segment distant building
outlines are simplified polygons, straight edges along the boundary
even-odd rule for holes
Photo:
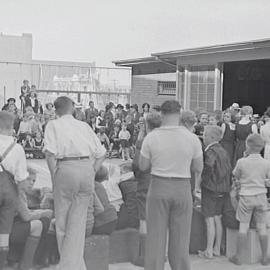
[[[196,48],[158,53],[154,53],[149,57],[137,59],[122,60],[113,62],[118,66],[132,68],[131,102],[141,105],[146,101],[153,105],[159,104],[163,101],[171,98],[179,100],[185,109],[201,109],[209,111],[213,111],[217,109],[225,109],[235,102],[241,105],[252,105],[256,113],[262,114],[270,104],[270,39],[245,42]]]
[[[80,99],[84,106],[87,106],[90,99],[94,101],[98,107],[103,108],[107,102],[111,100],[117,103],[125,103],[129,101],[130,83],[130,69],[102,68],[97,68],[95,62],[80,62],[54,61],[36,60],[32,59],[32,51],[33,43],[31,34],[23,34],[20,36],[13,36],[0,34],[0,107],[3,107],[4,101],[11,97],[15,97],[17,101],[17,105],[19,105],[20,88],[24,79],[28,80],[30,84],[34,84],[39,92],[39,99],[44,103],[52,101],[60,94],[68,94],[62,91],[69,91],[68,95],[74,99]],[[82,92],[80,95],[75,92]],[[112,92],[112,95],[105,94]],[[99,92],[105,92],[101,95]],[[119,96],[118,92],[123,94]],[[88,94],[83,94],[84,91]],[[100,94],[95,94],[96,91]]]

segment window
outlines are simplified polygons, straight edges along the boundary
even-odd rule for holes
[[[175,96],[176,94],[176,81],[158,81],[157,87],[157,91],[158,95],[164,95]]]
[[[199,108],[202,109],[209,111],[213,111],[214,109],[214,103],[215,81],[215,71],[214,66],[193,66],[190,71],[190,108],[191,110],[195,110]]]

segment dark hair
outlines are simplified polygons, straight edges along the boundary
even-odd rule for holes
[[[164,102],[161,106],[161,110],[162,114],[175,114],[180,113],[181,107],[180,103],[178,101],[174,100],[168,100]]]
[[[133,108],[138,112],[138,105],[136,104],[134,104],[130,107]]]
[[[53,107],[53,103],[50,102],[45,105],[45,106],[48,110],[49,105],[52,105]]]
[[[154,108],[153,109],[157,111],[158,112],[162,111],[161,110],[161,106],[160,105],[156,105],[152,107]]]
[[[15,103],[16,102],[15,98],[10,98],[7,100],[8,104],[11,100],[12,101]]]
[[[127,103],[125,106],[126,110],[129,110],[130,108],[130,104]]]
[[[149,111],[150,107],[150,104],[148,103],[143,103],[142,108],[143,110],[145,106],[147,106]]]
[[[65,96],[59,96],[54,102],[54,106],[57,113],[57,114],[61,116],[62,115],[68,113],[70,108],[73,107],[74,103],[69,97]]]

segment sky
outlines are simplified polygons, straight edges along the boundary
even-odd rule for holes
[[[33,33],[33,59],[91,62],[95,61],[97,66],[113,66],[112,61],[122,59],[126,59],[149,56],[151,53],[210,45],[252,40],[257,39],[270,38],[270,0],[264,0],[123,0],[0,0],[0,33],[20,35],[24,33]]]

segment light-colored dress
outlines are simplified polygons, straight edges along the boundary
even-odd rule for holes
[[[261,127],[261,132],[260,130],[261,135],[265,142],[264,158],[268,160],[270,160],[270,121],[267,121],[265,125]]]

